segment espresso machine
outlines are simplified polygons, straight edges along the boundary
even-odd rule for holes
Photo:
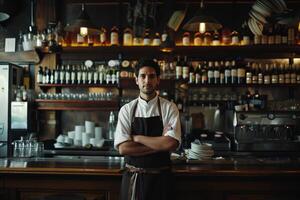
[[[263,152],[278,151],[300,151],[300,136],[299,128],[300,116],[300,112],[284,111],[271,112],[269,111],[245,111],[241,112],[235,112],[234,117],[233,123],[234,127],[234,150],[239,151],[245,151],[250,152],[259,151]]]
[[[14,99],[14,92],[18,86],[22,85],[23,81],[23,68],[19,66],[13,64],[7,63],[0,63],[0,101],[1,105],[0,114],[0,157],[6,157],[8,156],[11,139],[12,130],[11,121],[12,123],[11,116],[11,108],[13,107],[13,110],[17,110],[14,105],[12,106],[12,102]]]

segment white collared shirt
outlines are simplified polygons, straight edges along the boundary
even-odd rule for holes
[[[167,127],[169,125],[171,128],[163,135],[169,136],[177,140],[180,145],[181,141],[181,129],[179,112],[176,105],[174,103],[167,100],[161,97],[156,96],[156,97],[152,99],[148,102],[144,100],[140,97],[126,104],[120,109],[118,117],[118,121],[115,133],[114,148],[115,146],[116,150],[118,145],[126,141],[131,140],[130,133],[131,135],[131,124],[133,112],[133,108],[137,100],[138,101],[137,108],[136,107],[135,117],[140,117],[147,118],[157,116],[159,116],[159,110],[157,100],[157,98],[160,98],[161,112],[163,124],[163,127]]]

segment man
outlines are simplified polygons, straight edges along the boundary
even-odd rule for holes
[[[135,79],[140,91],[139,97],[125,105],[120,109],[116,131],[114,145],[121,155],[125,156],[126,169],[123,175],[122,183],[121,196],[121,200],[165,200],[172,199],[173,190],[171,169],[170,152],[176,150],[180,144],[181,140],[181,130],[179,112],[175,104],[157,95],[156,90],[160,80],[160,69],[157,63],[152,60],[141,60],[135,69]]]

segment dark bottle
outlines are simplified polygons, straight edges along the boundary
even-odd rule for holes
[[[65,82],[65,69],[64,65],[61,65],[60,73],[59,78],[60,76],[60,84],[64,84]]]
[[[244,84],[246,79],[246,70],[244,64],[243,62],[242,64],[241,60],[239,63],[238,61],[237,76],[237,83],[240,84]]]
[[[250,62],[248,62],[246,66],[246,84],[251,84],[252,82],[252,78],[253,70],[252,70]]]
[[[285,78],[285,84],[290,84],[291,82],[291,75],[290,68],[288,64],[285,64],[285,70],[284,68]]]
[[[296,83],[299,84],[300,84],[300,67],[298,63],[296,66]]]
[[[48,76],[47,78],[48,74],[48,69],[47,65],[44,69],[43,76],[42,84],[43,82],[43,84],[47,84],[48,82]]]
[[[180,60],[180,56],[177,56],[176,69],[176,79],[178,80],[182,79],[182,72],[183,74],[182,69],[182,64],[181,66],[182,62]]]
[[[285,76],[284,65],[282,62],[279,67],[278,74],[279,74],[278,77],[278,83],[280,84],[284,84],[285,82]]]
[[[268,44],[271,45],[275,44],[275,36],[274,29],[272,24],[270,24],[268,28]]]
[[[189,65],[189,83],[191,84],[195,83],[195,71],[193,66],[191,62]]]
[[[176,94],[175,98],[175,102],[179,111],[179,112],[183,112],[183,101],[180,96],[179,94]]]
[[[208,78],[208,84],[214,84],[214,71],[213,62],[211,61],[209,61],[208,64],[207,74]]]
[[[189,68],[187,58],[187,56],[184,56],[184,60],[182,66],[182,77],[184,80],[188,80],[189,78]]]
[[[290,75],[291,79],[291,84],[296,84],[297,73],[296,72],[295,64],[291,64],[290,67],[290,71],[291,71]]]
[[[39,68],[36,79],[38,80],[36,80],[38,84],[42,84],[43,82],[43,70],[42,66],[39,66]]]
[[[270,70],[269,64],[266,64],[265,67],[263,74],[264,76],[264,84],[270,84],[271,83],[271,79]]]
[[[71,74],[71,72],[70,65],[67,65],[65,75],[66,81],[65,79],[66,84],[70,84]]]
[[[252,63],[252,84],[258,84],[258,68],[257,63]]]
[[[54,83],[57,84],[59,83],[59,79],[60,71],[59,64],[58,66],[57,64],[56,69],[54,73]]]
[[[214,74],[214,84],[220,84],[220,69],[219,62],[217,61],[215,61]]]
[[[201,82],[201,64],[199,63],[195,70],[195,84],[200,84]]]
[[[224,84],[225,82],[225,68],[224,63],[222,60],[220,63],[220,84]]]
[[[208,76],[207,72],[206,61],[203,63],[203,67],[201,71],[201,83],[203,84],[207,84],[208,82]]]
[[[75,65],[72,66],[71,75],[71,84],[75,84],[76,80],[76,75],[77,73]]]
[[[272,69],[271,74],[271,83],[274,84],[278,84],[279,82],[279,81],[278,66],[274,63],[272,63],[271,66]]]
[[[259,62],[258,69],[258,84],[263,84],[264,82],[264,76],[262,68],[262,64],[260,63]]]
[[[224,76],[225,80],[225,84],[231,84],[232,83],[231,78],[231,65],[229,61],[226,61],[225,64],[225,70],[224,74],[225,78]]]
[[[231,64],[231,83],[233,84],[237,84],[237,70],[236,65],[234,59]]]

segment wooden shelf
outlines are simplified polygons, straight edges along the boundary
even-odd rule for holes
[[[40,62],[40,57],[38,53],[34,50],[33,51],[29,51],[13,52],[0,52],[0,62],[6,62],[22,64],[29,63],[34,63],[35,64]]]
[[[36,99],[35,101],[37,110],[65,110],[70,111],[74,110],[79,111],[94,111],[98,110],[99,111],[103,111],[118,110],[119,106],[119,104],[118,100],[104,100],[98,101],[78,100],[56,100],[40,99]]]
[[[112,88],[116,88],[119,86],[116,84],[38,84],[38,86],[42,88],[59,87],[70,87],[68,88],[75,87],[99,87]]]
[[[90,59],[94,60],[109,59],[117,59],[118,54],[122,54],[125,59],[135,59],[141,57],[147,57],[150,55],[154,56],[157,58],[173,57],[177,55],[188,55],[190,59],[197,58],[214,59],[227,58],[227,59],[239,57],[252,58],[285,58],[300,57],[300,45],[249,45],[245,46],[176,46],[173,52],[169,53],[165,53],[161,52],[159,46],[109,46],[87,47],[64,47],[61,53],[61,60],[77,60]]]
[[[249,87],[262,88],[276,88],[280,87],[284,88],[299,87],[300,85],[300,84],[188,84],[189,89],[190,88],[213,87],[225,88],[236,87],[245,88]]]

